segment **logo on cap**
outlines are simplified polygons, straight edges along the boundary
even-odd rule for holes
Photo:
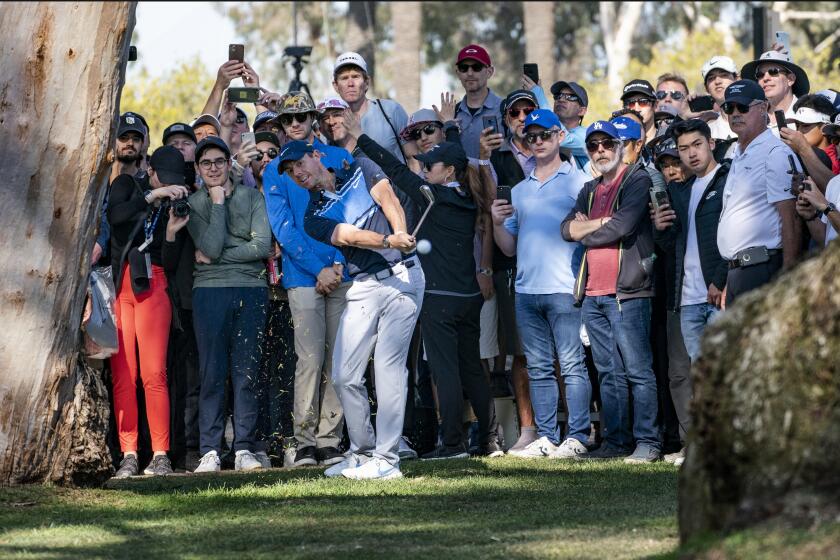
[[[466,53],[470,53],[470,54],[479,52],[475,49],[468,49],[464,52]]]
[[[173,125],[170,130],[173,131],[180,131],[184,130],[184,129],[183,125]]]
[[[741,93],[742,88],[744,87],[743,84],[738,84],[740,85],[735,85],[731,87],[730,88],[730,92],[733,93]]]
[[[620,122],[613,122],[613,126],[617,129],[621,130],[625,130],[627,127],[626,123]],[[596,128],[600,128],[599,124]]]
[[[126,123],[130,125],[136,124],[135,123],[135,119],[133,117],[129,116],[128,115],[125,119]]]
[[[593,128],[594,130],[598,130],[602,129],[603,126],[601,122],[600,121],[593,123]]]
[[[532,121],[536,121],[538,119],[538,115],[537,114],[532,112],[530,115],[530,117]]]

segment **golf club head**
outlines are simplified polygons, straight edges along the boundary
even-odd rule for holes
[[[435,198],[433,193],[431,189],[428,185],[420,185],[420,191],[427,200],[431,206],[435,202]]]

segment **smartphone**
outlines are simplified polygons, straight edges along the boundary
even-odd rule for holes
[[[785,112],[781,110],[774,111],[777,127],[780,129],[787,126],[785,115]]]
[[[511,187],[506,185],[498,185],[497,188],[497,193],[496,198],[500,200],[502,199],[507,201],[509,204],[511,201]]]
[[[499,127],[498,117],[494,115],[488,116],[482,116],[482,131],[488,128],[492,128],[491,134],[496,134],[500,132]]]
[[[804,190],[809,190],[809,186],[803,183],[806,176],[804,173],[800,173],[796,166],[793,154],[789,154],[788,158],[790,169],[788,172],[791,176],[791,194],[798,196]]]
[[[245,132],[241,133],[241,141],[243,144],[249,141],[253,144],[256,144],[255,135],[255,133],[251,132]]]
[[[670,205],[670,201],[669,196],[667,192],[664,188],[659,188],[655,189],[651,189],[650,192],[651,201],[657,210],[662,206],[666,204]]]
[[[788,32],[778,31],[775,34],[776,39],[776,43],[783,46],[785,53],[789,56],[791,55],[790,46],[790,40]]]
[[[244,62],[244,44],[229,44],[229,60],[234,60],[240,62]]]
[[[533,81],[538,84],[539,82],[539,76],[538,65],[535,63],[525,63],[523,66],[523,73]]]
[[[713,110],[714,104],[714,99],[709,95],[705,95],[703,96],[699,96],[689,101],[689,108],[692,112],[697,113],[705,111],[709,111]]]
[[[245,87],[229,87],[227,91],[227,98],[230,103],[255,103],[259,101],[261,95],[261,91],[259,88]]]

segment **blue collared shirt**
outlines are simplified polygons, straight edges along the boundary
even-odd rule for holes
[[[461,133],[460,136],[462,147],[469,158],[479,158],[479,141],[481,133],[483,129],[482,118],[486,116],[495,116],[501,119],[500,110],[502,99],[488,89],[488,93],[481,108],[474,115],[468,110],[466,96],[457,104],[455,117],[459,124]]]
[[[552,176],[542,182],[532,173],[512,189],[511,194],[514,214],[505,221],[504,226],[512,235],[517,236],[516,250],[517,262],[515,290],[520,293],[533,294],[574,293],[575,282],[583,254],[583,247],[579,243],[565,241],[561,234],[561,226],[564,219],[574,207],[579,193],[585,183],[592,179],[569,162],[563,162]]]

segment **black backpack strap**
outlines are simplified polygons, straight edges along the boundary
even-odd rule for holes
[[[407,164],[408,163],[408,159],[402,147],[402,143],[400,141],[400,137],[391,121],[384,110],[382,105],[381,100],[378,99],[373,102],[376,103],[380,110],[383,116],[391,129],[395,137],[399,150],[403,157],[403,162]]]

